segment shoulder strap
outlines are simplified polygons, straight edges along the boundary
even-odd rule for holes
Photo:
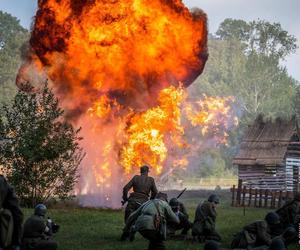
[[[155,201],[155,200],[156,199],[152,200],[154,204],[159,216],[162,217],[158,207],[158,205]]]

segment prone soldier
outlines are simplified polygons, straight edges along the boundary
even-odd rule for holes
[[[0,205],[1,210],[0,217],[1,217],[0,230],[1,237],[0,244],[0,249],[19,249],[21,245],[22,229],[23,214],[19,205],[19,203],[15,193],[13,189],[7,182],[4,176],[0,175]]]
[[[280,222],[278,214],[274,212],[270,212],[265,216],[265,220],[256,221],[244,227],[242,231],[236,235],[232,242],[231,247],[233,249],[247,249],[266,248],[268,249],[271,245],[274,232],[277,232],[279,225],[280,227]],[[273,239],[279,238],[284,242],[284,237],[278,236]]]
[[[205,240],[208,240],[221,241],[221,237],[216,230],[216,219],[217,215],[216,208],[219,203],[219,199],[217,195],[213,194],[209,196],[208,200],[201,203],[197,206],[195,215],[195,219],[192,228],[192,233],[193,237],[197,237],[197,239],[201,242]]]
[[[149,167],[145,165],[140,168],[140,175],[136,175],[124,186],[123,191],[123,204],[128,203],[125,210],[125,224],[131,213],[132,213],[136,210],[145,202],[149,200],[149,195],[150,199],[154,199],[158,191],[157,190],[154,179],[153,178],[148,176],[149,171]],[[131,188],[133,188],[133,190],[128,199],[128,193]]]
[[[37,250],[41,249],[46,250],[56,250],[58,247],[57,243],[52,239],[53,234],[59,230],[59,226],[51,221],[50,217],[46,222],[45,218],[47,211],[47,207],[43,204],[38,204],[35,208],[34,213],[31,217],[27,219],[24,225],[23,242],[23,250]]]

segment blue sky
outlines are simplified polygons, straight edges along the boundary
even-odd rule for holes
[[[248,21],[259,19],[267,20],[273,22],[280,22],[284,28],[291,34],[295,35],[298,40],[298,45],[300,48],[300,17],[299,13],[300,9],[300,0],[182,0],[189,7],[198,7],[203,9],[208,15],[210,32],[215,32],[222,21],[226,18],[236,18]],[[0,10],[7,12],[18,18],[24,27],[29,28],[37,6],[37,0],[0,0]],[[300,71],[299,67],[300,63],[300,49],[298,49],[296,54],[291,56],[283,63],[287,68],[289,73],[300,82]]]

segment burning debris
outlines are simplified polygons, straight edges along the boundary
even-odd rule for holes
[[[203,71],[208,56],[207,49],[207,26],[205,13],[197,9],[191,12],[179,0],[123,0],[115,1],[93,0],[40,0],[30,41],[30,49],[27,60],[21,68],[16,82],[20,88],[25,81],[35,84],[35,76],[48,78],[66,112],[66,118],[81,126],[84,139],[83,146],[87,153],[82,165],[81,176],[78,193],[85,196],[81,199],[84,205],[119,207],[121,198],[120,188],[125,180],[143,164],[150,164],[155,176],[169,172],[174,167],[188,167],[188,156],[195,152],[193,143],[185,140],[185,132],[191,127],[198,127],[202,134],[209,132],[220,142],[225,143],[226,132],[234,116],[230,106],[231,98],[206,97],[196,102],[189,102],[186,89]]]

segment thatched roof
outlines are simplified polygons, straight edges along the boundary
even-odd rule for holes
[[[283,165],[284,161],[287,151],[288,146],[291,142],[295,142],[299,141],[299,131],[297,121],[295,117],[290,120],[285,120],[278,118],[273,121],[271,120],[264,121],[263,116],[258,116],[255,121],[253,125],[249,126],[249,127],[243,139],[238,153],[233,160],[233,164],[242,165]]]

